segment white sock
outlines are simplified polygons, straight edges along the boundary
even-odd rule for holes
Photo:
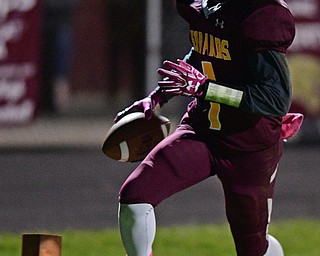
[[[154,240],[155,236],[156,228],[156,224],[154,210],[153,206],[150,204],[119,204],[119,210],[118,215],[119,221],[119,225],[122,241],[125,248],[128,256],[150,256],[152,249],[152,244]]]
[[[282,248],[281,245],[277,239],[270,235],[268,235],[269,246],[267,251],[265,255],[263,256],[284,256],[284,253]]]

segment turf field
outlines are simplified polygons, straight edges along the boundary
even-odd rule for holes
[[[231,256],[235,256],[234,247],[228,226],[225,224],[217,225],[186,226],[158,228],[154,249],[154,256],[184,256],[188,255],[199,256],[222,256],[226,255]],[[107,230],[103,231],[73,231],[55,232],[62,236],[62,256],[124,256],[125,253],[122,247],[119,235],[117,230]],[[320,251],[320,220],[290,220],[272,223],[270,227],[270,233],[274,234],[282,244],[286,255],[291,256],[318,256]],[[16,256],[21,255],[21,234],[0,234],[0,256]]]

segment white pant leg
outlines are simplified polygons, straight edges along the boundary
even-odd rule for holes
[[[268,239],[269,245],[268,249],[265,255],[263,256],[284,256],[284,253],[280,243],[279,242],[279,241],[272,236],[270,235],[268,235]]]
[[[153,241],[154,241],[156,229],[156,224],[154,210],[153,206],[150,204],[119,204],[119,210],[118,215],[119,221],[119,225],[122,241],[128,256],[148,256],[151,254]]]

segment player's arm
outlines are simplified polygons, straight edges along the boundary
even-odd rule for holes
[[[155,111],[160,108],[172,98],[176,95],[171,94],[167,94],[163,92],[160,86],[157,86],[148,96],[140,100],[136,101],[132,104],[123,110],[117,113],[117,114],[114,119],[114,122],[118,122],[120,119],[129,114],[133,112],[142,112],[146,115],[145,116],[146,119],[150,119]],[[187,61],[191,52],[190,50],[183,59]],[[169,79],[170,78],[166,77],[162,80],[165,81]]]
[[[268,50],[256,53],[251,56],[249,61],[249,65],[255,82],[251,84],[237,86],[221,84],[210,80],[193,67],[182,61],[178,61],[178,64],[165,60],[164,65],[171,71],[161,68],[158,70],[159,74],[169,77],[170,81],[160,81],[159,84],[164,94],[169,94],[189,96],[201,98],[208,101],[220,103],[241,109],[255,114],[271,116],[282,116],[286,114],[290,105],[290,98],[291,90],[288,67],[286,62],[285,55],[275,51]]]
[[[117,114],[114,119],[114,122],[118,122],[120,119],[129,114],[135,112],[142,112],[146,115],[145,116],[146,119],[150,119],[155,111],[157,109],[163,106],[172,96],[167,95],[163,93],[160,87],[158,86],[146,97],[140,100],[134,102],[134,103],[123,110],[117,113]]]
[[[284,53],[268,50],[253,55],[250,59],[250,65],[251,73],[257,83],[254,83],[240,87],[243,92],[243,95],[239,106],[242,110],[263,115],[276,116],[284,116],[288,111],[290,106],[291,88],[291,84],[289,74],[289,70],[285,55]]]

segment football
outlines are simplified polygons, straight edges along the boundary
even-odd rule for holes
[[[102,150],[105,155],[115,160],[123,162],[135,162],[143,160],[150,151],[162,140],[167,137],[170,131],[170,122],[168,118],[160,115],[153,115],[149,121],[145,119],[144,113],[138,112],[134,112],[125,116],[112,126],[107,133],[103,143]]]

